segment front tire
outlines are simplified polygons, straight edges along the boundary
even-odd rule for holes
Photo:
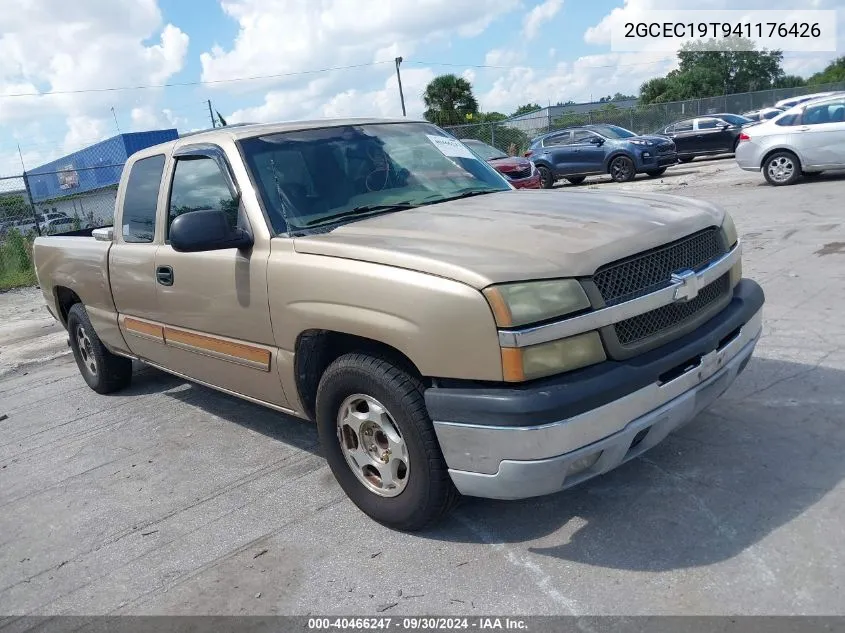
[[[579,185],[584,182],[586,176],[570,176],[565,178],[569,182],[573,185]]]
[[[678,161],[681,163],[688,163],[694,160],[694,156],[681,156],[683,157],[678,157]]]
[[[387,359],[353,352],[340,357],[326,369],[317,388],[316,419],[323,454],[340,486],[356,506],[375,521],[393,529],[411,531],[424,529],[446,515],[457,502],[459,495],[452,482],[424,402],[422,383],[415,377]]]
[[[616,182],[627,182],[633,180],[636,174],[636,170],[633,161],[629,158],[625,156],[616,156],[611,162],[609,166],[609,173],[612,179]]]
[[[91,324],[85,307],[80,303],[75,303],[68,312],[67,326],[71,348],[81,375],[91,389],[100,394],[106,394],[121,390],[130,384],[132,376],[132,363],[130,359],[112,354],[102,343]]]
[[[536,168],[540,174],[541,184],[542,188],[549,189],[553,188],[555,180],[554,176],[551,170],[547,166],[541,165]]]
[[[794,184],[801,175],[800,163],[796,155],[788,151],[779,151],[767,157],[763,164],[763,173],[766,180],[773,186],[781,186]]]

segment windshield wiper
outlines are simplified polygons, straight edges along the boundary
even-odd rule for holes
[[[386,212],[395,211],[413,208],[417,206],[408,201],[403,201],[391,204],[369,205],[362,205],[346,211],[330,216],[311,220],[305,223],[303,226],[310,227],[333,223],[347,217],[381,211]]]
[[[423,204],[433,204],[480,195],[483,195],[497,192],[505,190],[491,189],[471,189],[450,196],[438,198],[439,199],[426,202]]]

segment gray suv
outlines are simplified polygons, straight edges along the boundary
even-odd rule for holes
[[[674,142],[662,136],[641,136],[618,126],[606,124],[597,124],[562,129],[541,136],[533,140],[529,149],[525,154],[535,165],[540,173],[543,188],[551,188],[556,181],[563,178],[576,185],[581,183],[589,175],[608,174],[617,182],[631,181],[638,173],[645,173],[652,177],[663,175],[668,166],[678,163],[678,158]]]

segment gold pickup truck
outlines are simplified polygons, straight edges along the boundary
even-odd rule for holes
[[[553,493],[610,470],[652,447],[719,397],[745,367],[761,334],[764,293],[756,282],[742,278],[741,244],[730,216],[717,207],[694,199],[603,190],[518,190],[467,147],[433,124],[414,120],[350,119],[227,127],[191,135],[138,152],[128,160],[118,188],[114,225],[80,235],[37,238],[34,249],[37,274],[49,311],[65,326],[82,378],[99,394],[122,389],[131,381],[133,359],[276,410],[315,421],[326,460],[346,495],[371,518],[399,530],[419,530],[445,514],[461,494],[511,500]]]

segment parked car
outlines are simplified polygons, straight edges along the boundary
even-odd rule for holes
[[[789,98],[781,100],[775,103],[775,107],[786,110],[805,102],[820,98],[842,94],[842,91],[828,91],[826,92],[813,93]]]
[[[57,217],[54,217],[42,222],[40,227],[42,234],[55,234],[74,230],[75,223],[73,218],[65,216],[61,216]],[[82,227],[85,223],[77,220],[76,224]]]
[[[368,516],[395,529],[419,530],[449,512],[460,494],[512,500],[554,493],[608,471],[650,449],[716,400],[747,365],[762,331],[763,289],[742,276],[741,243],[730,215],[710,202],[652,193],[515,191],[490,165],[436,125],[404,118],[327,120],[219,128],[136,151],[127,161],[118,187],[114,228],[92,230],[91,236],[38,237],[34,244],[35,269],[47,308],[65,328],[81,376],[96,393],[116,392],[131,383],[133,359],[282,412],[315,421],[325,459],[343,491]]]
[[[674,143],[661,136],[642,136],[616,125],[596,124],[557,130],[534,139],[525,155],[536,165],[544,188],[551,188],[557,180],[564,178],[574,185],[580,184],[588,175],[609,174],[614,181],[621,182],[631,181],[637,173],[645,173],[651,177],[657,177],[663,174],[668,167],[677,163],[677,155]]]
[[[515,188],[540,188],[541,184],[540,173],[531,161],[522,157],[512,157],[498,149],[478,140],[468,139],[461,141],[510,181]]]
[[[696,157],[701,156],[733,153],[736,147],[741,129],[752,121],[738,115],[728,114],[720,114],[692,118],[672,123],[658,133],[673,140],[677,148],[678,160],[683,163],[691,161]]]
[[[776,186],[794,184],[802,175],[809,180],[816,177],[826,169],[845,168],[845,94],[813,100],[797,105],[775,118],[744,130],[740,137],[740,143],[736,152],[736,160],[740,168],[750,171],[762,171],[765,178],[769,183]]]
[[[754,122],[758,122],[771,119],[785,111],[784,108],[769,107],[767,108],[763,108],[742,113],[743,116]]]

